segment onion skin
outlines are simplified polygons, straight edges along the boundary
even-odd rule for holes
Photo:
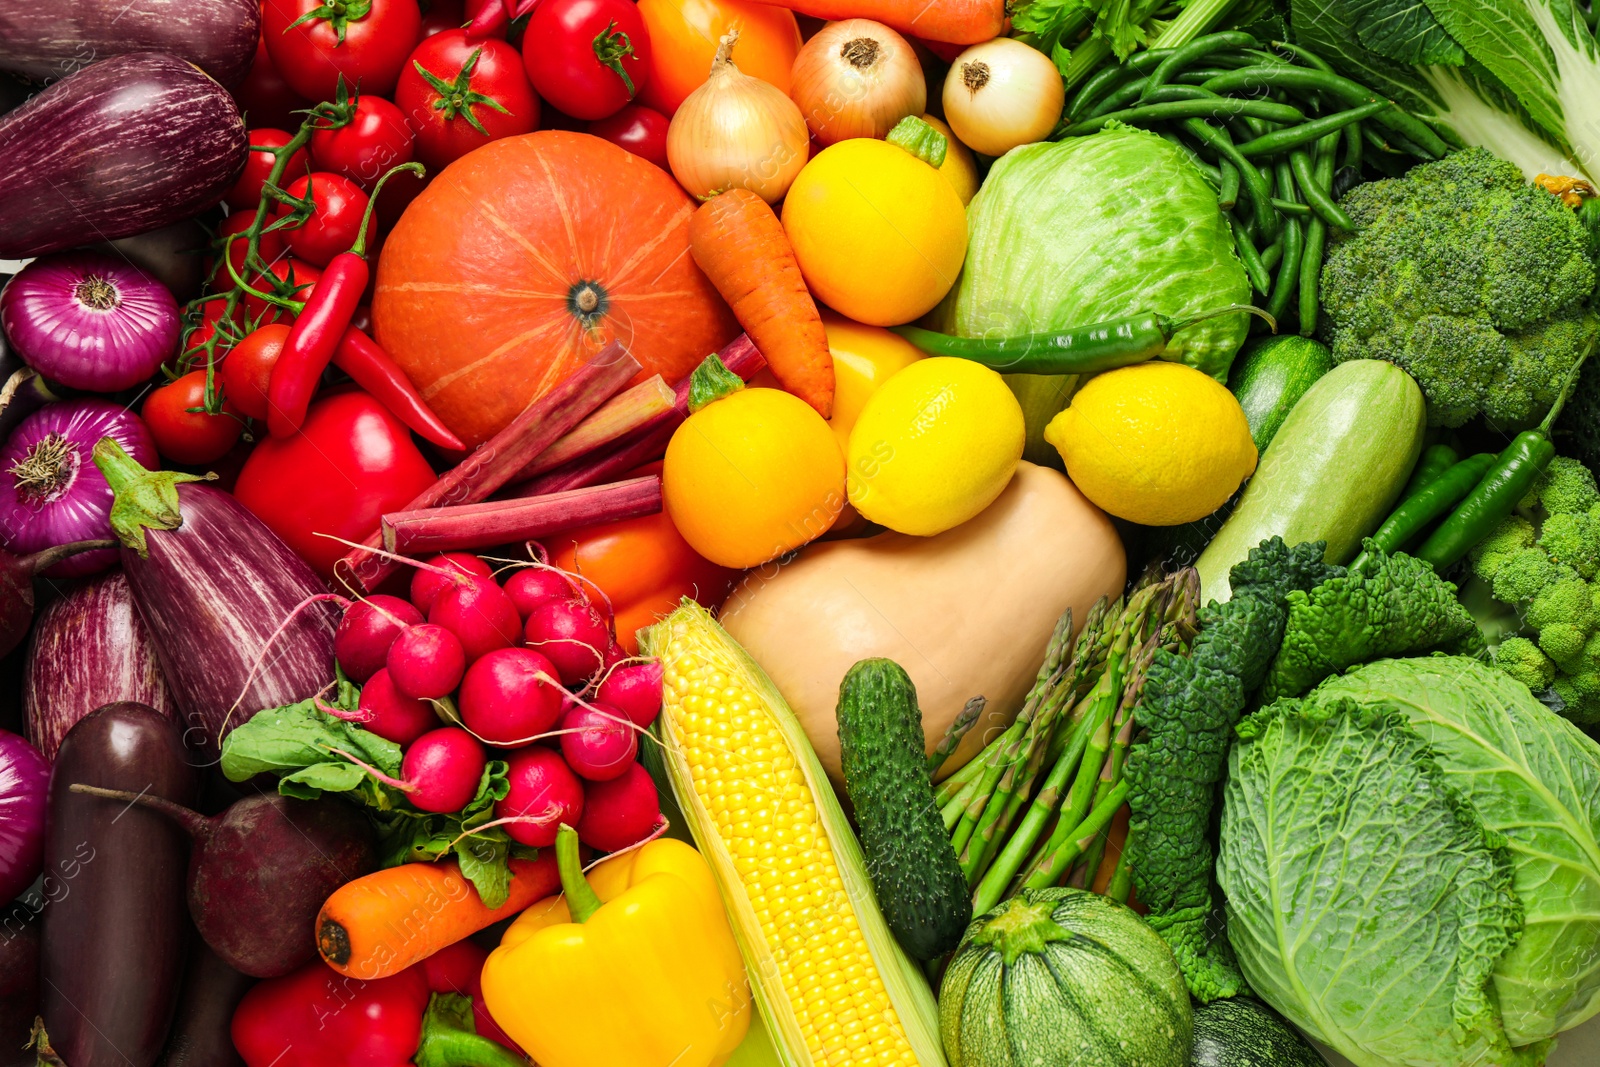
[[[118,570],[77,586],[39,612],[24,664],[22,693],[25,735],[52,762],[66,733],[78,721],[100,706],[120,701],[147,705],[177,722],[177,707],[162,676],[149,631],[139,616],[128,581]]]
[[[0,325],[20,357],[46,377],[73,389],[109,393],[131,388],[151,377],[176,347],[181,330],[178,305],[171,292],[153,277],[125,260],[94,251],[70,251],[42,257],[25,266],[0,293]]]
[[[46,796],[50,777],[50,765],[36,748],[19,735],[0,730],[0,901],[10,902],[30,886],[41,870],[44,849]]]
[[[49,404],[24,420],[0,451],[0,547],[25,555],[72,541],[110,538],[111,489],[91,458],[93,447],[102,437],[110,436],[142,464],[153,466],[158,462],[154,439],[138,414],[108,400],[81,399]],[[58,435],[67,451],[65,477],[42,495],[18,486],[17,466],[38,457],[51,435]],[[116,551],[103,549],[78,554],[53,566],[46,573],[53,578],[74,577],[101,572],[116,563]]]
[[[231,95],[197,67],[166,54],[143,53],[110,57],[62,80],[0,118],[0,258],[22,259],[70,247],[139,234],[190,217],[219,202],[242,168],[248,148],[245,124]]]
[[[849,19],[828,24],[803,46],[794,64],[790,95],[799,106],[814,137],[823,147],[854,137],[884,138],[899,120],[925,111],[928,85],[910,43],[888,26],[865,19]]]
[[[1046,139],[1059,120],[1065,101],[1064,85],[1052,61],[1041,52],[1013,38],[997,38],[964,50],[952,63],[942,90],[944,118],[960,141],[975,152],[998,157],[1016,147]]]
[[[61,79],[94,61],[118,54],[149,52],[167,53],[194,64],[230,89],[243,79],[253,61],[260,28],[260,12],[257,0],[140,0],[135,5],[99,0],[51,0],[47,4],[27,0],[0,0],[0,69],[38,80]]]

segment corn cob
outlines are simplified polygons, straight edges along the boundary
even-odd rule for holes
[[[762,1017],[786,1067],[867,1067],[892,1064],[944,1067],[935,1006],[922,974],[893,940],[878,909],[859,845],[796,718],[765,674],[699,605],[687,599],[669,618],[642,633],[641,648],[663,662],[664,698],[660,732],[670,782],[691,833],[717,876]]]

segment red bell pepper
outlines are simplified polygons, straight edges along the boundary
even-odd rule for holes
[[[482,1009],[479,977],[487,952],[469,942],[461,942],[392,977],[367,982],[343,976],[318,960],[291,974],[257,983],[244,997],[232,1018],[232,1038],[247,1067],[486,1067],[526,1067],[527,1061]]]

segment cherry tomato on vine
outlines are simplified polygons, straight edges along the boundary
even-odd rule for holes
[[[350,124],[341,127],[313,130],[309,147],[317,169],[341,175],[369,192],[378,179],[392,167],[411,161],[414,151],[414,138],[402,112],[388,100],[373,95],[362,95],[353,101]]]
[[[649,78],[651,50],[648,30],[636,4],[630,0],[544,0],[535,8],[523,39],[523,59],[536,92],[560,111],[583,120],[599,120],[614,114],[631,102]]]
[[[231,91],[247,122],[254,125],[281,128],[298,127],[302,117],[294,112],[311,107],[313,102],[305,99],[291,87],[273,63],[263,39],[258,39],[254,61],[242,82]]]
[[[340,74],[353,91],[389,96],[410,52],[420,38],[421,13],[416,0],[267,0],[263,14],[263,37],[274,64],[292,88],[302,96],[315,101],[333,100]]]
[[[425,39],[414,51],[393,97],[416,136],[417,158],[431,170],[441,168],[489,141],[534,130],[538,126],[539,104],[516,49],[502,40],[469,41],[463,30],[450,30]]]
[[[670,172],[666,150],[666,139],[670,120],[659,112],[639,104],[630,104],[611,116],[591,123],[588,132],[623,148]]]
[[[243,169],[233,186],[225,195],[224,200],[232,209],[253,209],[259,204],[262,188],[274,165],[276,157],[271,150],[285,147],[293,139],[289,133],[280,129],[264,127],[249,130],[248,137],[250,146]],[[282,184],[287,185],[294,177],[309,172],[308,158],[302,147],[291,156],[282,177]]]
[[[285,254],[270,264],[268,273],[276,278],[293,286],[293,299],[304,301],[321,276],[321,269],[309,263]],[[290,316],[290,311],[270,305],[254,296],[246,295],[243,301],[244,315],[240,322],[275,321],[268,308],[277,312],[277,321]],[[262,292],[275,292],[271,284],[258,274],[248,280],[251,287]]]
[[[230,213],[217,227],[216,238],[218,242],[227,242],[228,257],[241,278],[246,276],[244,261],[247,249],[247,241],[243,237],[229,241],[233,235],[243,233],[255,219],[258,211],[253,207]],[[258,239],[258,253],[264,263],[271,264],[287,252],[282,231],[261,232]],[[233,285],[232,275],[222,266],[215,277],[213,289],[225,291]],[[207,270],[215,259],[213,255],[207,259]]]
[[[204,346],[217,331],[217,324],[220,320],[225,304],[224,300],[213,300],[203,304],[201,321],[183,343],[183,358],[191,365],[198,363],[203,365],[205,361]],[[224,335],[218,342],[215,348],[215,355],[220,358],[229,348],[231,341],[228,335]]]
[[[224,397],[224,414],[212,414],[204,411],[206,372],[201,369],[186,374],[152,392],[145,401],[141,413],[153,436],[158,452],[167,459],[184,464],[204,464],[213,462],[227,453],[240,436],[243,426]]]
[[[271,374],[290,332],[290,324],[274,323],[260,327],[235,344],[221,364],[220,373],[226,402],[243,414],[255,420],[265,420],[268,415],[268,388]]]
[[[288,186],[285,192],[296,199],[309,200],[314,206],[310,215],[298,226],[290,226],[279,231],[293,256],[319,267],[325,267],[334,256],[349,249],[356,241],[370,197],[354,182],[338,174],[322,171],[299,178]],[[280,219],[292,213],[293,209],[288,204],[280,204],[276,214]],[[368,220],[367,241],[372,244],[376,227],[376,220]]]

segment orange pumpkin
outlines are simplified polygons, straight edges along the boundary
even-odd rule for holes
[[[387,237],[378,266],[372,310],[377,340],[399,363],[442,419],[470,447],[486,439],[613,339],[623,343],[649,374],[676,381],[739,332],[733,316],[688,253],[687,225],[695,205],[668,173],[623,149],[586,133],[544,131],[493,141],[448,166],[410,205]]]

